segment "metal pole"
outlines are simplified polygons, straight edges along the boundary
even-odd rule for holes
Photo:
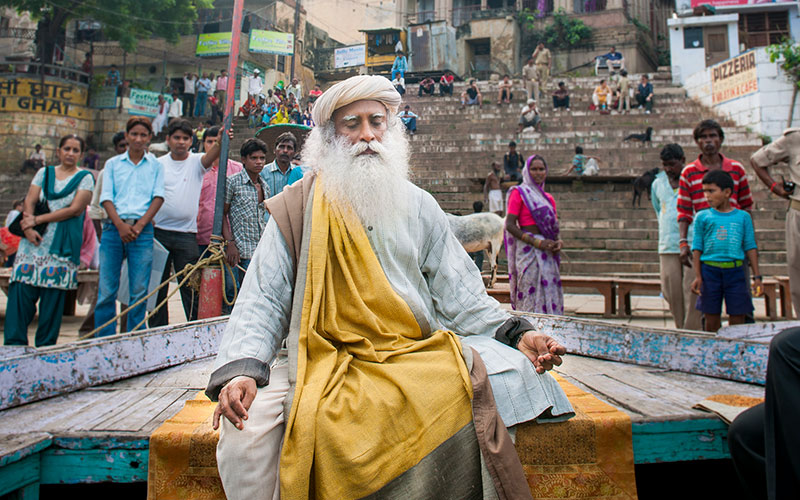
[[[300,0],[295,0],[295,11],[293,33],[293,50],[291,58],[290,83],[295,77],[295,64],[297,48],[297,32],[299,23],[300,13]]]
[[[227,131],[231,129],[234,110],[235,95],[234,95],[240,43],[243,5],[243,0],[235,0],[232,23],[232,33],[231,48],[228,65],[228,78],[224,111],[223,126],[219,161],[214,220],[212,234],[216,236],[222,236],[222,228],[224,204],[224,197],[226,186],[227,161],[229,153],[230,141]]]

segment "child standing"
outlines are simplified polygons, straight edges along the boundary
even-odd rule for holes
[[[730,325],[745,323],[745,315],[752,313],[753,307],[750,297],[744,267],[746,255],[753,268],[756,296],[760,295],[762,281],[759,273],[757,249],[751,217],[747,212],[732,207],[730,201],[734,186],[733,178],[724,170],[710,170],[703,176],[702,185],[704,194],[710,206],[709,210],[702,211],[696,215],[692,251],[696,277],[692,285],[692,291],[700,296],[697,307],[705,314],[705,330],[715,332],[721,327],[721,304],[724,297]]]

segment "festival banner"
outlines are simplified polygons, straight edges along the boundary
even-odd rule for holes
[[[129,103],[127,109],[129,114],[145,116],[153,118],[158,115],[158,96],[163,94],[155,92],[140,89],[130,88]],[[169,105],[173,100],[172,96],[162,95]]]
[[[294,51],[294,35],[290,33],[252,29],[250,32],[249,47],[249,51],[255,53],[261,53],[291,56]]]
[[[219,33],[206,33],[198,35],[198,39],[196,51],[196,56],[201,57],[222,56],[230,54],[232,39],[232,32],[221,32]]]
[[[794,3],[798,0],[691,0],[691,7],[694,8],[705,4],[715,7],[742,6],[763,5],[778,3]]]
[[[365,44],[345,47],[335,49],[334,56],[334,68],[340,68],[365,65],[365,57],[366,55]]]
[[[717,105],[758,91],[758,87],[755,51],[752,50],[710,67],[711,74],[712,104]]]
[[[87,89],[81,85],[57,82],[47,80],[43,83],[39,79],[19,78],[0,78],[0,112],[26,112],[85,119],[89,119],[89,112],[86,106],[87,98]]]

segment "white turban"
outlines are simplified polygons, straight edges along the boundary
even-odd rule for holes
[[[334,85],[323,93],[313,105],[312,118],[317,125],[323,125],[329,121],[335,110],[357,101],[366,100],[375,100],[385,105],[392,114],[396,113],[401,102],[401,97],[389,80],[383,76],[371,75],[360,75],[349,78]]]

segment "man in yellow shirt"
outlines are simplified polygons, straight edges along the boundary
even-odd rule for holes
[[[594,91],[592,98],[593,103],[596,109],[607,109],[607,105],[608,97],[611,93],[611,90],[607,83],[605,79],[602,79],[599,84]]]

